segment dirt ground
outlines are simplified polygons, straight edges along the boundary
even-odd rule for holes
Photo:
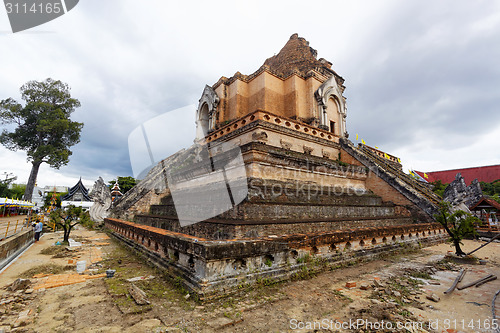
[[[318,274],[304,271],[292,281],[273,284],[264,281],[232,296],[203,303],[198,302],[181,287],[178,281],[165,279],[160,272],[149,267],[139,258],[104,233],[81,228],[73,231],[71,237],[83,245],[68,250],[62,245],[54,246],[55,241],[62,240],[62,233],[46,234],[11,265],[0,274],[0,332],[55,332],[343,332],[491,332],[492,316],[491,302],[494,295],[500,288],[500,279],[478,287],[456,290],[447,295],[443,293],[453,282],[462,267],[468,269],[460,286],[489,274],[500,274],[500,243],[492,243],[474,254],[479,258],[487,260],[486,265],[470,261],[458,262],[446,256],[451,247],[446,243],[416,251],[388,256],[382,259],[346,267],[329,268]],[[130,293],[132,283],[143,291],[147,304],[137,305]],[[31,284],[12,292],[7,288],[19,277],[29,278]],[[76,262],[84,260],[88,263],[85,275],[76,276]],[[479,241],[465,241],[463,248],[467,252],[484,243]],[[117,270],[113,278],[102,277],[107,269]],[[140,276],[151,278],[133,282],[126,279]],[[433,293],[440,298],[438,303],[426,298]],[[48,284],[50,279],[62,282],[60,286]],[[347,289],[346,282],[354,282],[356,286]]]

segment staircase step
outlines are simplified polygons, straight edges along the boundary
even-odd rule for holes
[[[211,219],[188,226],[181,227],[175,216],[137,215],[134,220],[137,223],[187,234],[197,237],[212,239],[249,238],[257,238],[265,236],[278,235],[287,235],[301,233],[319,232],[337,230],[343,230],[363,228],[393,226],[414,224],[413,218],[394,216],[380,218],[366,217],[311,219],[307,220],[299,219],[266,220],[262,221],[258,220],[237,220]]]

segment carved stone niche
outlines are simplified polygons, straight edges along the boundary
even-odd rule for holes
[[[207,85],[206,85],[204,89],[203,93],[200,99],[196,115],[196,136],[197,140],[205,138],[207,134],[211,133],[215,128],[217,117],[217,107],[220,101],[219,97],[213,88]]]
[[[337,101],[338,112],[340,113],[339,133],[343,136],[346,132],[346,106],[345,99],[343,96],[336,79],[335,75],[332,75],[329,79],[322,84],[314,93],[317,103],[317,113],[316,113],[319,118],[319,123],[318,128],[326,130],[329,130],[329,121],[327,111],[327,103],[330,98],[332,98]]]
[[[292,143],[286,141],[281,139],[280,142],[282,148],[287,150],[291,150],[292,144]]]
[[[261,143],[266,144],[268,140],[268,136],[266,132],[264,131],[259,131],[261,132],[256,132],[252,133],[252,141],[255,141]]]
[[[311,155],[314,149],[311,147],[304,145],[303,148],[305,154]]]
[[[331,156],[330,152],[323,149],[322,152],[322,156],[325,158],[330,158],[330,154]]]

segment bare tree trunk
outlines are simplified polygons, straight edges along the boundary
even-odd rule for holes
[[[456,255],[461,256],[466,255],[462,250],[460,246],[460,241],[456,239],[453,240],[456,252]]]
[[[67,226],[64,226],[64,233],[63,242],[69,242],[69,238],[70,230]]]
[[[42,162],[43,161],[33,161],[32,163],[32,167],[28,181],[25,191],[24,196],[24,200],[30,201],[32,200],[32,196],[36,181],[39,168]]]

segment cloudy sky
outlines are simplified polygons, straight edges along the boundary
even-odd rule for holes
[[[248,75],[260,67],[265,59],[277,53],[294,32],[307,39],[318,55],[331,61],[334,68],[345,80],[348,109],[348,130],[354,140],[356,132],[369,144],[400,157],[406,168],[428,171],[496,164],[500,164],[500,2],[455,0],[426,2],[410,0],[320,1],[186,1],[81,0],[75,8],[62,17],[24,32],[12,34],[5,9],[0,7],[0,99],[11,97],[20,100],[19,87],[29,80],[59,79],[69,84],[73,95],[83,104],[72,117],[85,123],[80,144],[74,147],[70,163],[58,171],[42,164],[38,180],[39,185],[72,185],[81,177],[89,186],[101,175],[106,181],[118,176],[132,175],[128,146],[129,135],[141,124],[166,112],[197,103],[205,84],[214,84],[221,75],[228,77],[239,71]],[[164,144],[174,151],[193,130],[174,124],[191,124],[196,110],[187,108],[171,117],[165,131],[170,139]],[[20,182],[27,182],[30,169],[24,152],[11,152],[0,146],[0,176],[5,172],[14,173]]]

